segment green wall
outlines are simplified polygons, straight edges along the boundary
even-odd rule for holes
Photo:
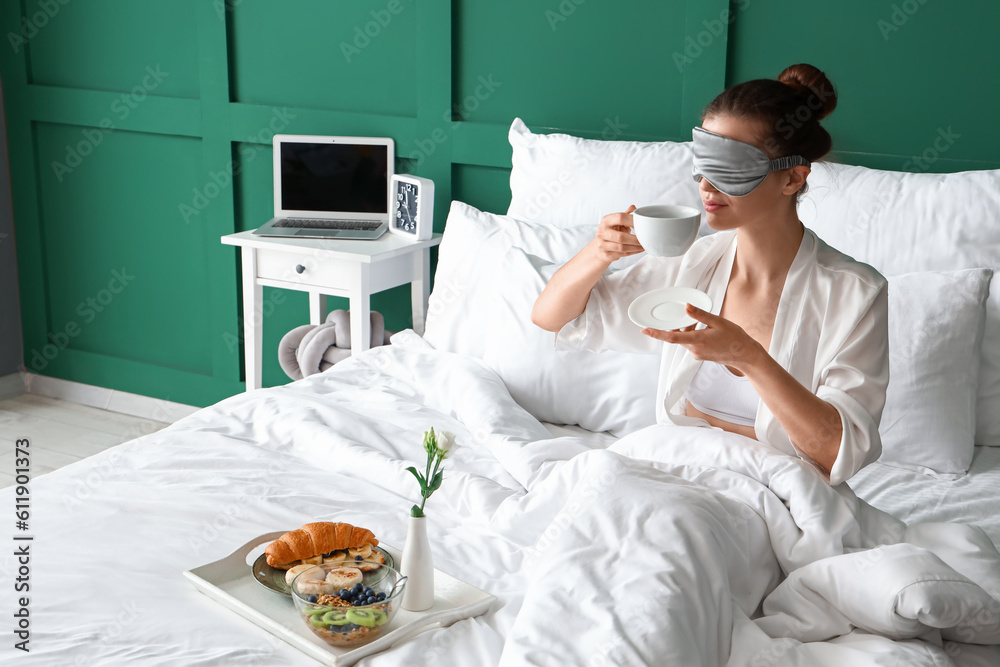
[[[995,74],[1000,68],[1000,49],[996,40],[1000,21],[1000,4],[967,0],[846,0],[837,4],[748,0],[732,25],[727,62],[727,85],[754,78],[774,77],[786,66],[795,62],[810,62],[822,68],[838,88],[838,109],[824,122],[834,138],[836,160],[876,168],[920,172],[946,172],[1000,167],[1000,126],[994,121],[1000,100]]]
[[[0,59],[10,152],[25,356],[28,371],[202,406],[243,390],[238,251],[218,243],[221,235],[262,225],[272,214],[270,137],[276,132],[389,136],[397,141],[397,168],[436,180],[436,231],[441,231],[451,198],[503,213],[509,201],[510,149],[505,137],[511,120],[520,115],[531,128],[597,137],[610,121],[624,127],[621,139],[687,139],[702,107],[728,83],[775,74],[791,62],[808,61],[825,69],[840,89],[841,106],[829,121],[842,161],[915,171],[999,167],[997,126],[983,122],[999,93],[987,84],[998,59],[992,38],[1000,7],[915,0],[899,3],[848,0],[835,6],[814,3],[702,0],[614,3],[607,0],[288,0],[75,0],[27,0],[2,3]],[[265,288],[264,384],[287,382],[275,359],[282,333],[308,320],[306,295]],[[396,331],[411,325],[407,287],[374,296],[373,305]],[[933,160],[912,160],[930,150],[942,132],[954,138]],[[331,299],[331,308],[347,308],[345,299]]]
[[[17,372],[21,368],[23,356],[21,329],[20,307],[17,290],[16,259],[13,223],[6,136],[0,136],[0,378]],[[3,112],[0,108],[0,123],[3,118]],[[4,395],[4,389],[0,388],[0,396]],[[0,90],[0,105],[3,100]],[[0,386],[4,382],[0,379]]]

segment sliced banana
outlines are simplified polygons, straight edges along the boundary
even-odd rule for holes
[[[372,548],[370,544],[365,544],[359,547],[353,547],[348,550],[348,555],[353,559],[360,555],[362,559],[366,559],[370,557],[372,552]]]
[[[321,554],[309,558],[303,559],[301,561],[303,564],[320,565],[323,563],[323,557]]]
[[[353,587],[356,583],[362,582],[363,578],[361,570],[353,567],[339,567],[329,571],[326,576],[326,582],[335,588],[335,592],[339,592],[341,589]]]
[[[316,570],[316,576],[309,578],[318,579],[323,578],[323,569],[315,565],[303,563],[292,567],[287,571],[285,577],[286,583],[290,586],[294,578],[301,573],[311,570]]]
[[[334,594],[340,590],[340,587],[335,586],[321,579],[304,578],[298,580],[297,587],[299,593],[306,596],[311,595]]]
[[[385,564],[385,560],[382,554],[377,550],[373,549],[370,556],[363,562],[358,562],[354,565],[363,572],[367,572],[372,571],[378,568],[377,563]]]
[[[331,555],[323,557],[323,563],[335,563],[342,562],[347,559],[347,555],[346,551],[340,550],[331,553]]]

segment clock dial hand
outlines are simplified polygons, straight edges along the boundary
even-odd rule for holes
[[[405,209],[407,217],[412,225],[413,220],[410,212],[409,199],[409,195],[408,190],[404,196],[405,200],[404,205],[405,203],[404,211]]]

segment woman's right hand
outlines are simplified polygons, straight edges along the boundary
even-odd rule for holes
[[[626,212],[606,215],[601,220],[595,238],[552,276],[536,301],[532,311],[532,322],[546,331],[558,332],[566,323],[579,316],[586,308],[592,290],[603,274],[615,260],[642,252],[643,248],[631,231],[633,225],[631,213],[637,208],[631,205]]]
[[[631,213],[637,208],[633,204],[623,213],[616,213],[605,215],[601,220],[594,241],[594,249],[599,259],[609,264],[620,258],[637,254],[645,251],[636,236],[631,232],[633,225]]]

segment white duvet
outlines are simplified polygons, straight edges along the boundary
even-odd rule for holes
[[[573,436],[556,437],[510,399],[498,377],[474,359],[435,351],[407,331],[390,346],[377,348],[290,386],[233,397],[171,426],[31,482],[30,653],[12,648],[17,638],[8,631],[0,657],[41,665],[310,665],[313,661],[196,591],[180,572],[222,557],[258,535],[315,520],[343,520],[369,527],[386,543],[402,548],[408,510],[418,492],[405,467],[423,459],[420,434],[430,426],[455,432],[461,447],[448,461],[444,484],[427,504],[436,567],[497,595],[500,601],[487,615],[423,634],[360,665],[949,665],[1000,665],[1000,556],[982,530],[943,523],[907,527],[856,499],[848,488],[831,489],[807,465],[739,437],[709,429],[657,426],[632,434],[602,451]],[[12,549],[3,549],[0,573],[7,582],[18,575]],[[9,585],[0,605],[9,620],[15,595]],[[0,490],[0,506],[14,507],[14,489]]]

